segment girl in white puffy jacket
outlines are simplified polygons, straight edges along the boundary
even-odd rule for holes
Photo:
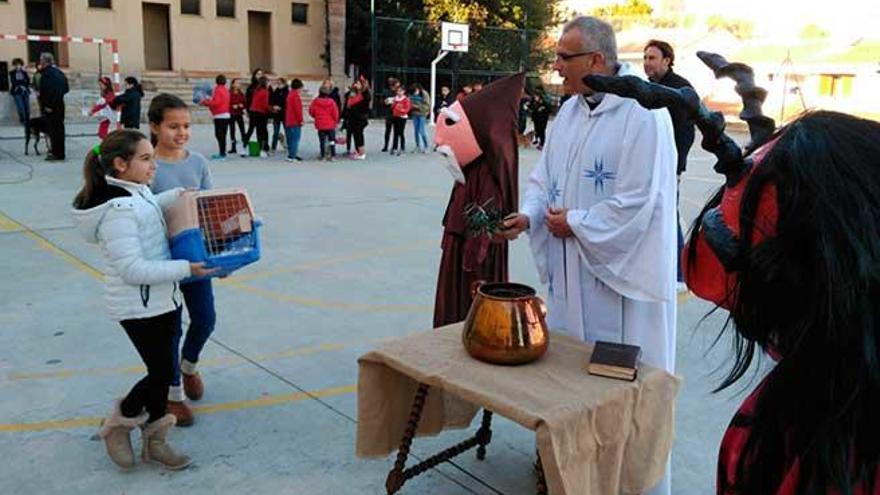
[[[173,370],[172,353],[172,337],[180,322],[180,298],[176,282],[190,276],[210,275],[202,263],[191,263],[185,260],[171,260],[162,208],[172,203],[180,193],[180,188],[155,196],[148,187],[156,171],[152,145],[142,133],[130,130],[113,131],[86,156],[84,167],[84,186],[75,198],[73,214],[79,230],[88,241],[100,245],[105,261],[105,299],[110,316],[123,327],[146,365],[147,375],[136,384],[124,398],[115,402],[112,412],[103,422],[100,432],[112,461],[126,469],[135,464],[129,432],[139,425],[143,431],[142,459],[173,469],[182,469],[190,463],[189,458],[174,451],[165,441],[168,431],[174,424],[174,416],[166,413],[166,403]]]

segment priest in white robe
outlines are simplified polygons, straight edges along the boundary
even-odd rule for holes
[[[586,341],[600,340],[639,345],[642,349],[642,362],[674,372],[676,323],[676,150],[671,120],[666,110],[646,110],[635,101],[610,94],[597,94],[584,85],[582,78],[588,74],[619,75],[632,74],[628,64],[617,62],[615,37],[610,25],[592,17],[578,17],[566,25],[557,46],[556,69],[564,79],[565,88],[572,96],[560,109],[547,138],[541,157],[530,176],[520,213],[508,217],[504,234],[509,240],[527,231],[541,281],[548,285],[548,327]],[[650,494],[669,493],[669,474]]]

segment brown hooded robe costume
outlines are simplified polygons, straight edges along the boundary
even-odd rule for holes
[[[491,241],[487,236],[471,237],[468,230],[465,208],[472,204],[482,204],[494,197],[490,207],[499,209],[506,215],[518,210],[518,156],[517,123],[519,101],[524,87],[525,74],[517,74],[494,82],[462,100],[461,104],[469,119],[476,139],[483,153],[471,163],[462,165],[466,184],[455,183],[443,220],[444,232],[441,246],[443,251],[440,266],[435,301],[434,328],[465,320],[472,302],[471,286],[475,281],[498,282],[508,281],[508,242],[504,240]]]

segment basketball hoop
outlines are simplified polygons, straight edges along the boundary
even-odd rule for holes
[[[464,53],[468,52],[469,30],[469,25],[455,23],[443,22],[441,25],[441,49],[437,56],[431,63],[431,89],[430,94],[432,99],[436,97],[436,66],[441,60],[451,52],[455,52]],[[429,124],[431,126],[435,126],[434,104],[431,105]]]
[[[461,24],[444,22],[441,26],[441,51],[468,52],[469,28],[469,24]]]

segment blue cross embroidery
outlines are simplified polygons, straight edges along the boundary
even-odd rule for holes
[[[550,186],[548,189],[548,203],[554,206],[556,205],[556,201],[561,195],[561,191],[558,186],[558,180],[554,178],[551,182]]]
[[[607,171],[604,170],[604,162],[600,159],[595,159],[593,170],[588,170],[584,172],[584,177],[594,181],[595,192],[604,194],[605,180],[612,180],[616,179],[616,173]]]

